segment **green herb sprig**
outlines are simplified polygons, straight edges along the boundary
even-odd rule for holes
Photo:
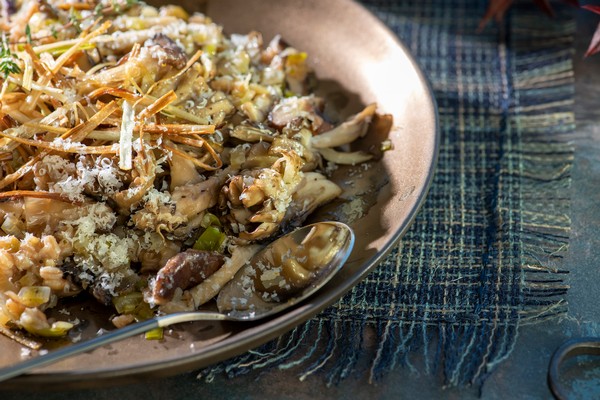
[[[22,72],[16,61],[18,59],[14,53],[12,53],[9,47],[8,41],[5,32],[2,35],[2,40],[0,46],[0,73],[2,73],[5,80],[10,74],[16,74]]]

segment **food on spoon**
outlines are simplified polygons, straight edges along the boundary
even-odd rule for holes
[[[339,196],[343,190],[328,178],[329,162],[354,164],[372,159],[370,153],[350,151],[348,145],[366,134],[377,108],[373,103],[344,122],[330,121],[324,113],[324,100],[310,92],[307,54],[285,44],[278,35],[266,46],[260,33],[225,36],[221,27],[202,14],[190,15],[179,6],[152,7],[136,1],[110,0],[79,2],[16,0],[2,14],[0,117],[0,331],[15,336],[22,330],[39,337],[65,336],[74,323],[48,319],[46,311],[61,306],[61,299],[87,292],[117,312],[112,322],[118,327],[160,313],[194,309],[212,299],[263,243],[302,223],[315,209]]]

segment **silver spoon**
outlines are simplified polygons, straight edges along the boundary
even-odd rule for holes
[[[298,229],[276,240],[257,253],[234,277],[221,291],[217,299],[218,312],[197,311],[176,313],[160,316],[118,329],[89,340],[61,348],[0,370],[0,382],[15,377],[29,371],[58,361],[154,329],[185,322],[207,320],[252,321],[265,318],[281,312],[309,297],[327,283],[344,264],[350,254],[354,244],[354,235],[350,227],[340,222],[318,222]]]

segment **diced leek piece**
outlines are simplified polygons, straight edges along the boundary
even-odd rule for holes
[[[300,52],[296,53],[288,54],[287,58],[287,62],[291,64],[303,63],[307,60],[308,54],[305,52]]]
[[[219,226],[220,228],[221,224],[219,219],[216,215],[207,212],[204,215],[201,222],[201,227],[206,228],[210,226]]]
[[[136,320],[139,321],[143,321],[151,318],[155,315],[153,311],[148,303],[142,301],[136,308],[133,313]]]
[[[148,281],[145,279],[141,279],[135,282],[135,288],[139,290],[140,291],[148,287]]]
[[[384,140],[381,144],[381,151],[388,151],[393,149],[393,145],[391,141],[389,140]]]
[[[166,16],[171,16],[182,19],[186,21],[188,20],[189,16],[188,12],[182,7],[177,5],[167,5],[160,8],[160,14]]]
[[[23,287],[36,286],[39,282],[39,278],[34,272],[30,271],[29,271],[24,275],[17,281],[20,286]]]
[[[145,339],[148,340],[162,340],[164,337],[164,332],[163,328],[159,327],[151,330],[145,333]]]
[[[222,245],[225,240],[225,234],[221,232],[218,228],[213,226],[209,226],[200,236],[195,243],[193,247],[196,250],[213,251],[219,251]]]
[[[64,337],[67,333],[74,325],[70,323],[63,321],[58,321],[53,323],[51,327],[47,328],[32,330],[25,328],[31,333],[39,336],[52,338],[55,337]]]
[[[119,314],[131,314],[135,312],[137,307],[143,302],[143,294],[140,292],[134,292],[114,297],[113,297],[112,301],[114,306],[116,310]]]
[[[50,287],[46,286],[27,286],[21,288],[18,294],[19,299],[22,304],[27,307],[37,307],[48,302],[50,299],[51,291]]]
[[[287,55],[285,66],[286,64],[286,72],[290,75],[296,77],[296,75],[304,74],[306,71],[306,65],[305,65],[307,58],[307,53],[303,52],[295,53]]]
[[[217,49],[216,45],[212,44],[207,44],[203,46],[203,49],[204,53],[211,55],[211,56],[216,54],[217,50]]]

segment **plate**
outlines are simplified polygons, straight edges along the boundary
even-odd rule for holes
[[[249,324],[244,323],[202,322],[173,327],[162,341],[149,341],[140,336],[71,358],[3,383],[1,389],[31,387],[76,387],[122,383],[157,376],[166,376],[206,366],[242,353],[290,330],[332,304],[376,267],[408,228],[423,201],[432,178],[438,147],[438,126],[435,102],[425,78],[408,51],[384,25],[360,5],[348,0],[277,0],[235,0],[191,1],[183,6],[190,10],[201,10],[225,27],[226,33],[247,33],[253,30],[261,32],[266,41],[278,33],[292,46],[307,52],[319,83],[319,92],[345,115],[360,110],[362,105],[377,101],[379,112],[392,115],[393,121],[389,136],[394,149],[385,152],[380,160],[367,170],[357,167],[337,170],[339,182],[355,181],[345,187],[347,200],[358,199],[360,207],[354,207],[352,213],[340,213],[339,204],[334,204],[321,210],[321,218],[347,218],[357,234],[356,245],[347,263],[339,274],[315,296],[292,310],[267,321]],[[106,328],[106,311],[96,305],[72,303],[70,308],[74,316],[85,317],[83,339],[93,336],[101,328]],[[2,336],[0,340],[0,366],[7,366],[22,359],[22,347]]]

